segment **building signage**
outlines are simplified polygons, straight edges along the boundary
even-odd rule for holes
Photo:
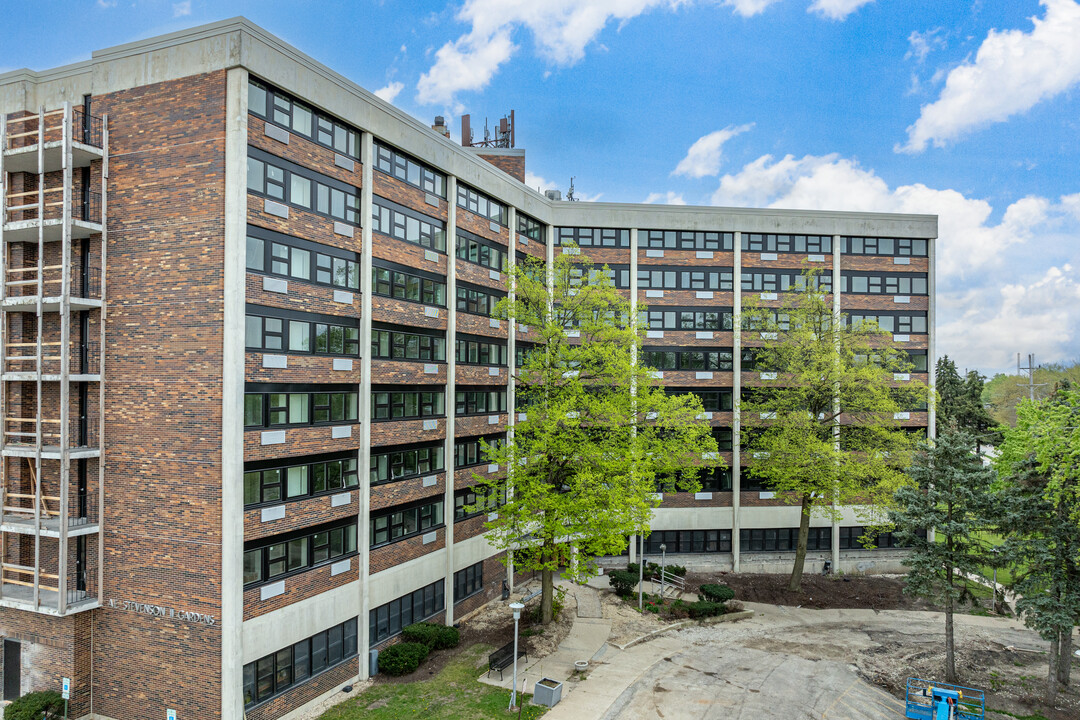
[[[66,700],[70,700],[70,679],[65,677],[62,680],[62,699]]]
[[[209,626],[217,626],[217,620],[214,616],[200,613],[180,610],[170,607],[132,601],[109,599],[106,603],[106,607],[142,614],[150,616],[203,624]]]

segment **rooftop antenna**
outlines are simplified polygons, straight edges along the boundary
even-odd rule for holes
[[[1017,353],[1017,374],[1022,376],[1022,371],[1027,371],[1028,379],[1028,383],[1016,383],[1020,387],[1027,387],[1029,392],[1029,398],[1033,403],[1035,400],[1035,388],[1048,385],[1050,383],[1034,383],[1034,374],[1036,367],[1034,361],[1034,354],[1028,353],[1028,367],[1020,367],[1020,353]]]
[[[566,200],[570,202],[578,201],[574,194],[575,190],[574,183],[574,178],[572,175],[567,193]]]

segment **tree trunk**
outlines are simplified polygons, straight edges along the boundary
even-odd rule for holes
[[[789,590],[793,592],[801,592],[801,581],[803,573],[807,548],[810,517],[810,504],[813,498],[808,494],[803,494],[802,499],[799,531],[794,565],[789,584]]]
[[[1063,689],[1068,687],[1070,680],[1070,674],[1072,662],[1073,645],[1072,640],[1072,627],[1062,627],[1061,638],[1059,649],[1059,656],[1060,660],[1057,675],[1058,683]]]
[[[1060,630],[1055,630],[1054,636],[1051,641],[1048,672],[1045,699],[1045,703],[1050,707],[1055,707],[1058,688],[1058,675],[1059,669],[1062,659],[1060,655],[1061,644],[1060,641]]]
[[[541,611],[542,617],[541,622],[546,625],[552,622],[553,618],[553,571],[551,568],[551,562],[553,561],[555,548],[552,540],[546,540],[542,550],[542,555],[544,566],[541,573],[542,579]]]
[[[955,665],[954,640],[954,630],[953,613],[954,609],[953,580],[953,568],[948,566],[948,583],[945,606],[945,668],[946,682],[955,685],[958,681]]]

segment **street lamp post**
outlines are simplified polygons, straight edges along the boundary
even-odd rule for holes
[[[665,587],[666,552],[666,544],[661,544],[660,549],[662,554],[661,573],[661,592],[660,594],[661,602],[663,602]]]
[[[643,533],[638,536],[639,540],[639,551],[638,555],[639,573],[638,597],[639,601],[639,612],[642,612],[643,608],[643,601],[642,597],[643,589],[643,574],[645,562],[643,551]]]
[[[991,550],[994,559],[993,566],[993,599],[992,606],[993,612],[997,613],[999,605],[998,596],[998,588],[997,575],[999,560],[1000,546],[994,546]]]
[[[521,611],[525,607],[521,602],[516,602],[509,605],[513,612],[514,624],[514,654],[513,685],[510,703],[510,708],[516,707],[517,673],[518,647],[518,627]]]

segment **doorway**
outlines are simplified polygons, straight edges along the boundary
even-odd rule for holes
[[[21,681],[21,643],[16,641],[4,640],[3,665],[3,699],[8,700],[13,700],[20,697]]]

